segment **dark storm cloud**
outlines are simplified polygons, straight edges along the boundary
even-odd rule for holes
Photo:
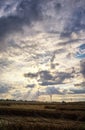
[[[81,30],[85,30],[85,11],[84,7],[80,6],[82,7],[79,7],[75,8],[75,9],[72,14],[72,16],[70,16],[69,20],[67,22],[65,27],[64,28],[64,34],[62,31],[61,36],[63,37],[67,37],[71,35],[73,33],[71,32],[76,32],[76,33],[80,31]]]
[[[39,73],[27,73],[23,75],[26,77],[29,78],[37,78],[38,74]]]
[[[80,86],[81,87],[85,87],[85,82],[82,82],[74,85],[77,87]]]
[[[73,89],[71,90],[73,94],[85,94],[85,88],[79,88],[81,89],[75,88],[77,89]]]
[[[61,72],[55,72],[55,74],[51,74],[50,71],[44,70],[42,71],[40,71],[36,73],[28,73],[23,75],[27,78],[34,78],[38,80],[36,81],[40,84],[38,85],[45,86],[56,85],[60,84],[64,84],[64,80],[67,79],[73,78],[73,72],[74,74],[73,70],[71,73]]]
[[[9,34],[10,33],[11,33],[15,32],[20,31],[22,30],[22,26],[26,25],[30,25],[32,21],[42,20],[43,19],[42,10],[44,10],[44,8],[49,1],[41,0],[19,0],[18,2],[16,1],[10,4],[8,4],[5,2],[1,1],[1,5],[3,5],[0,7],[7,6],[2,10],[4,10],[4,14],[5,14],[14,7],[14,6],[17,2],[17,6],[15,6],[15,10],[14,14],[9,13],[9,15],[5,16],[3,15],[0,19],[0,39],[1,41],[4,37],[5,36]],[[85,10],[82,6],[80,7],[75,8],[74,12],[73,13],[71,17],[70,15],[70,19],[66,22],[66,24],[64,28],[64,32],[68,34],[70,34],[72,32],[77,32],[77,31],[85,29],[84,19],[85,17]],[[55,4],[53,8],[55,8],[55,12],[56,10],[57,12],[61,10],[62,9],[62,5],[66,4],[62,2],[58,3],[60,2],[54,0]],[[58,29],[57,32],[59,31]],[[51,20],[50,18],[49,20]]]
[[[53,52],[51,60],[51,62],[52,64],[57,54],[60,54],[65,52],[66,50],[62,48],[60,49],[58,49]]]
[[[46,95],[54,95],[52,94],[60,95],[71,94],[73,92],[66,90],[68,89],[63,89],[61,92],[60,88],[52,87],[47,87],[44,92],[40,92],[40,95],[43,95],[41,94]]]
[[[41,0],[35,0],[37,1],[33,0],[21,0],[23,1],[19,1],[16,8],[16,13],[15,15],[11,14],[5,17],[6,16],[2,16],[0,19],[0,41],[2,41],[5,37],[5,36],[9,35],[9,34],[14,32],[21,31],[23,26],[25,25],[29,25],[31,24],[31,20],[32,21],[40,20],[41,18],[41,11],[40,4]],[[9,11],[11,7],[10,7],[5,10],[6,12],[9,8]],[[4,4],[6,4],[5,2]]]
[[[40,78],[42,81],[48,80],[52,80],[53,78],[53,76],[49,73],[51,72],[44,70],[46,71],[41,71],[39,72]]]
[[[62,72],[57,72],[54,78],[56,80],[58,80],[58,83],[62,83],[65,79],[69,79],[73,77],[72,73]]]
[[[40,71],[36,73],[28,73],[24,74],[25,77],[32,78],[38,78],[36,77],[40,76],[40,79],[43,80],[52,80],[53,77],[52,76],[49,71],[45,70],[44,71]]]
[[[23,23],[22,19],[20,17],[16,16],[10,16],[6,17],[0,18],[0,39],[2,40],[4,37],[5,36],[10,33],[13,33],[15,31],[21,30],[21,26]]]
[[[56,5],[54,6],[57,13],[59,13],[60,9],[61,11],[62,5],[62,4],[58,2],[54,4]]]
[[[25,23],[27,21],[28,22],[29,20],[37,20],[37,19],[39,20],[41,18],[41,8],[40,8],[40,4],[43,2],[41,0],[37,0],[35,1],[35,0],[22,0],[21,2],[17,8],[19,16],[23,17],[23,18],[26,18],[24,19]],[[27,20],[28,20],[28,21]]]
[[[50,65],[51,69],[53,69],[57,66],[59,66],[59,63],[54,63],[55,57],[56,59],[57,54],[61,54],[65,52],[67,50],[62,48],[60,49],[55,50],[52,54],[52,58],[50,60]]]
[[[51,87],[47,88],[46,89],[46,94],[50,94],[48,95],[55,94],[62,94],[59,90],[59,88]]]
[[[11,88],[11,87],[6,84],[0,84],[0,94],[8,93]]]
[[[81,72],[82,74],[85,79],[85,60],[83,60],[80,62]]]
[[[45,94],[46,95],[50,95],[55,94],[59,95],[72,94],[85,94],[85,88],[81,88],[77,89],[79,88],[71,89],[67,90],[69,89],[63,89],[61,92],[60,88],[52,87],[46,87],[45,91],[44,92],[40,92],[40,95]]]
[[[29,84],[25,87],[28,88],[34,88],[35,86],[35,84]]]
[[[50,81],[48,80],[44,80],[40,79],[41,82],[40,85],[45,86],[53,85],[64,84],[64,80],[67,79],[69,79],[73,77],[71,73],[59,72],[58,72],[54,75],[53,75],[51,80]]]

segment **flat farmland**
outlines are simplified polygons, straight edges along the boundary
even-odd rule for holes
[[[85,102],[60,103],[50,103],[44,102],[46,103],[40,102],[34,102],[16,101],[0,101],[0,130],[85,130]]]

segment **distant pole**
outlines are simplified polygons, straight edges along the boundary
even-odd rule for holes
[[[71,97],[71,101],[72,103],[72,99]]]
[[[52,93],[50,96],[50,102],[52,102]]]
[[[38,87],[38,98],[40,94],[40,87]]]

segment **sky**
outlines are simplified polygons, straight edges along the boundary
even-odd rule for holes
[[[52,97],[52,101],[85,101],[85,0],[0,0],[0,99],[6,99],[25,100],[50,101],[50,97]]]

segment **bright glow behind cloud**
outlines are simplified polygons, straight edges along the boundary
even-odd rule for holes
[[[66,96],[66,100],[68,100],[67,97],[73,98],[73,100],[78,100],[75,98],[82,94],[82,98],[84,101],[85,87],[85,80],[84,82],[85,74],[85,70],[84,66],[85,62],[85,55],[79,57],[80,52],[85,50],[84,42],[85,28],[84,22],[85,18],[84,9],[84,1],[79,2],[75,0],[70,1],[66,0],[62,0],[58,1],[58,0],[49,1],[49,0],[45,1],[37,0],[38,1],[30,0],[20,0],[19,2],[10,0],[10,2],[1,2],[0,25],[1,29],[0,34],[1,43],[0,41],[0,69],[1,75],[0,82],[0,86],[4,85],[7,89],[8,87],[7,92],[2,91],[2,86],[0,91],[2,92],[0,98],[8,98],[21,99],[26,100],[24,99],[32,100],[36,99],[40,100],[47,97],[52,94],[55,98],[53,99],[56,100],[56,95],[59,100]],[[5,8],[8,10],[5,12]]]

